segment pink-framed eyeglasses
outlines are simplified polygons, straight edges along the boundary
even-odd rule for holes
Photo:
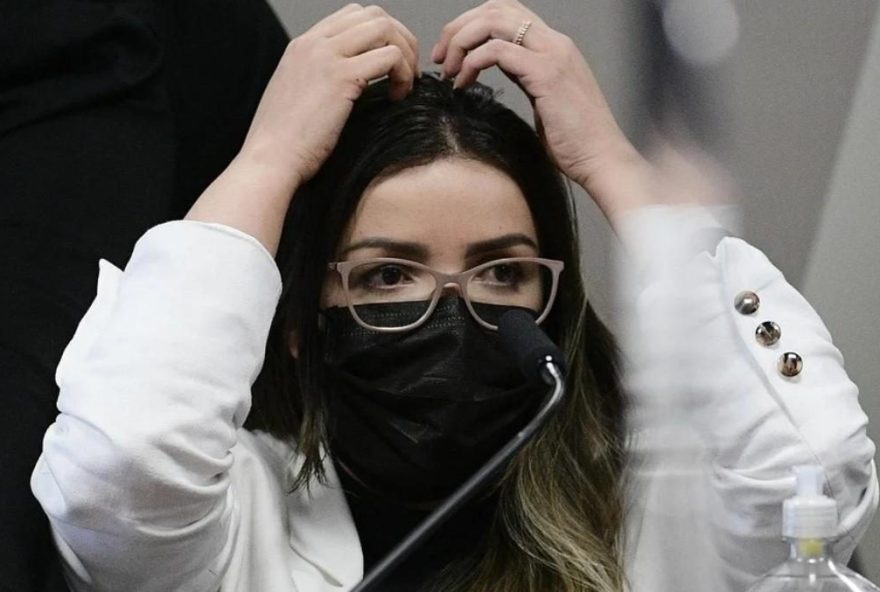
[[[549,314],[557,293],[559,276],[564,267],[563,261],[534,257],[509,257],[488,261],[459,273],[446,273],[417,262],[398,258],[376,258],[328,263],[328,269],[338,273],[346,304],[358,324],[367,329],[382,332],[399,332],[415,329],[429,318],[445,289],[456,286],[473,318],[482,326],[491,330],[497,330],[494,315],[487,312],[497,307],[519,307],[529,309],[535,314],[537,324],[542,322]],[[372,305],[389,303],[408,303],[389,311]]]

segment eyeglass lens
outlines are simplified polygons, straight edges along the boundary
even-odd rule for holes
[[[362,322],[373,327],[386,328],[404,327],[417,321],[426,313],[437,286],[437,280],[433,274],[422,268],[398,262],[366,262],[351,268],[348,280],[348,293],[356,314]],[[553,272],[549,267],[541,263],[530,261],[509,261],[483,268],[469,278],[465,287],[466,296],[471,302],[478,317],[485,322],[494,325],[498,323],[492,307],[478,306],[483,304],[526,308],[533,310],[538,317],[547,306],[553,279]],[[411,303],[406,306],[397,307],[391,314],[377,314],[374,307],[365,306],[384,303]]]

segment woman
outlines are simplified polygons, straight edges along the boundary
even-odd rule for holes
[[[329,590],[350,588],[397,539],[525,422],[541,394],[523,386],[498,350],[494,330],[498,313],[511,307],[530,308],[565,351],[570,364],[568,406],[514,461],[499,482],[449,524],[382,589],[525,590],[618,590],[623,588],[623,407],[610,337],[588,307],[580,282],[573,214],[556,168],[588,190],[614,225],[623,228],[631,210],[653,203],[652,173],[617,127],[584,61],[571,42],[516,2],[488,2],[449,23],[431,55],[454,84],[419,75],[417,42],[405,27],[376,7],[346,6],[291,43],[268,87],[240,153],[181,221],[156,226],[142,237],[124,274],[102,260],[97,297],[58,366],[60,416],[47,434],[31,486],[50,517],[75,590]],[[769,478],[749,482],[750,508],[765,524],[786,492],[788,462],[833,449],[843,453],[825,466],[832,487],[841,487],[845,530],[857,533],[869,519],[878,495],[864,419],[852,392],[847,392],[834,419],[836,438],[815,439],[816,429],[790,441],[764,429],[749,435],[751,443],[783,442],[785,452]],[[540,136],[472,84],[479,70],[498,64],[533,98]],[[768,559],[756,548],[733,565],[745,574],[762,572]],[[850,388],[838,363],[816,387]],[[734,271],[747,277],[773,268],[755,259]],[[813,400],[794,409],[800,418],[817,416],[825,405]],[[725,239],[718,250],[752,253],[746,245]],[[753,372],[748,387],[764,395],[766,377]],[[652,577],[634,569],[633,589],[644,589]],[[645,547],[628,541],[637,569]],[[766,289],[794,292],[783,280]],[[368,87],[368,81],[388,74],[388,81]]]

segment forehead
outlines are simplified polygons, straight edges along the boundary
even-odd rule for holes
[[[451,253],[472,243],[511,233],[525,234],[537,242],[536,229],[526,200],[518,185],[505,173],[482,162],[455,157],[404,170],[373,183],[366,189],[342,239],[340,247],[368,238],[377,237],[424,244],[433,252]]]

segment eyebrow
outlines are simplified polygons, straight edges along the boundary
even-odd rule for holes
[[[429,249],[421,243],[394,240],[382,237],[370,237],[348,245],[340,252],[340,257],[343,258],[353,251],[369,248],[382,249],[396,254],[400,256],[415,259],[428,259]],[[520,233],[512,233],[506,235],[470,244],[466,250],[466,257],[471,258],[477,255],[521,245],[529,246],[538,252],[538,247],[535,241],[527,235]]]
[[[391,252],[406,258],[419,259],[426,259],[428,256],[428,248],[419,243],[399,241],[381,237],[371,237],[351,244],[344,248],[340,253],[340,257],[343,258],[351,252],[357,250],[370,248],[381,249]]]
[[[466,251],[466,257],[469,258],[489,252],[498,251],[515,246],[525,245],[533,248],[537,253],[538,247],[535,241],[531,238],[524,234],[518,233],[514,233],[470,244]]]

